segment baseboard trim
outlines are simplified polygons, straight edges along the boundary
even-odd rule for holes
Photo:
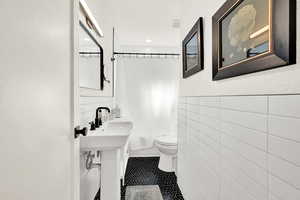
[[[158,154],[154,154],[142,155],[138,155],[140,154],[134,155],[135,154],[128,156],[133,158],[140,157],[160,157],[160,155]]]
[[[184,187],[182,187],[182,185],[180,181],[178,181],[178,175],[177,177],[177,183],[182,195],[183,196],[185,200],[188,200],[186,193],[184,189]]]
[[[133,150],[129,151],[129,157],[160,157],[159,152],[156,147],[154,147],[150,148],[137,150]]]

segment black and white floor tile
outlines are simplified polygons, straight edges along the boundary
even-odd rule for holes
[[[177,184],[177,179],[175,173],[170,173],[164,172],[158,169],[159,157],[150,157],[144,158],[140,157],[138,158],[130,158],[128,162],[125,177],[125,182],[124,187],[121,188],[121,200],[125,200],[126,186],[141,185],[158,185],[162,194],[164,200],[184,200],[180,190]]]

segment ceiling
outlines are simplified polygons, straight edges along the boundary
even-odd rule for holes
[[[150,0],[152,1],[144,0],[115,0],[114,9],[114,15],[116,34],[117,41],[119,46],[127,45],[138,46],[180,46],[180,30],[178,26],[179,18],[180,11],[179,0]],[[176,24],[177,28],[174,28],[174,21]]]

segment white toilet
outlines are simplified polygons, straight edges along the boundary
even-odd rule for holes
[[[166,172],[172,172],[176,171],[176,160],[175,160],[177,156],[177,137],[175,136],[163,135],[165,136],[160,136],[155,139],[154,143],[155,145],[158,149],[160,153],[159,169]]]

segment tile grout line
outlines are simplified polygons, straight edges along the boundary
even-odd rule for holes
[[[247,142],[246,142],[235,136],[231,135],[224,131],[221,131],[223,134],[233,139],[238,142],[248,146],[254,149],[262,152],[268,154],[267,150],[267,146],[266,149],[263,149],[259,147],[253,145]]]
[[[283,178],[282,178],[279,176],[271,172],[267,172],[271,175],[269,176],[272,176],[278,179],[289,186],[296,190],[300,191],[300,188],[293,184],[288,182],[288,181]],[[271,190],[270,193],[272,193]]]
[[[218,121],[223,122],[237,126],[241,127],[242,128],[248,129],[254,131],[255,131],[261,134],[267,134],[267,132],[262,130],[255,129],[251,127],[246,126],[235,122],[230,121],[226,121],[221,119],[220,120],[214,117],[209,116],[201,114],[196,114],[198,113],[189,112],[195,114],[199,116],[201,115],[208,118],[211,118]],[[203,123],[203,122],[195,120],[191,118],[187,118],[190,119],[191,119],[196,122]],[[264,116],[267,118],[267,115]],[[214,128],[214,129],[218,130],[215,128]]]
[[[291,142],[298,143],[300,144],[300,141],[298,140],[288,138],[280,136],[270,133],[268,133],[268,135],[274,137],[284,140]]]
[[[227,110],[239,112],[246,113],[254,114],[265,115],[268,113],[264,112],[260,112],[247,110],[245,109],[246,110],[240,109],[236,109],[228,107],[224,107],[220,105],[221,106],[213,106],[205,105],[197,104],[193,104],[187,103],[187,105],[194,106],[209,108],[219,109],[223,110]]]
[[[269,116],[270,110],[270,98],[271,97],[267,96],[267,194],[268,200],[270,200],[270,179],[269,175],[270,177],[269,162],[269,118],[270,114]]]
[[[220,130],[216,128],[210,126],[200,121],[197,121],[193,119],[189,119],[187,120],[193,121],[193,122],[198,124],[199,122],[199,125],[202,125],[210,129],[224,134],[236,140],[241,143],[243,143],[253,148],[261,151],[267,153],[267,146],[266,149],[263,149],[259,147],[258,147],[246,142],[235,136],[229,134],[223,130]],[[206,135],[208,134],[203,134],[212,140],[216,142],[217,141],[213,138]],[[267,136],[268,135],[264,132],[256,131],[259,133],[257,134],[262,134]],[[198,131],[202,131],[197,128],[191,127],[193,130]],[[242,127],[242,128],[246,128],[253,131],[255,129],[250,129],[246,127]],[[228,123],[227,121],[226,123]]]
[[[257,197],[249,190],[248,189],[245,185],[240,182],[235,176],[231,174],[229,177],[239,185],[246,191],[247,191],[248,195],[250,196],[255,200],[257,200]],[[250,177],[246,175],[249,179],[250,178],[250,179],[263,187],[265,187],[259,183],[258,183],[251,178]],[[225,168],[225,169],[228,173],[229,170]],[[268,196],[268,192],[267,190],[267,195],[266,193],[268,199],[269,199]],[[243,171],[242,173],[244,173]]]
[[[222,161],[221,157],[222,155],[221,140],[222,136],[221,134],[223,133],[220,133],[219,136],[219,143],[218,141],[219,147],[219,161],[218,159],[220,174],[218,178],[219,178],[219,182],[218,187],[219,185],[218,192],[218,198],[221,199],[222,185],[222,180],[221,171]],[[218,113],[218,123],[220,123],[218,127],[221,128],[222,117],[221,112],[220,110]],[[221,97],[219,97],[217,99],[218,105],[220,108],[221,104]]]
[[[280,118],[278,117],[283,118],[287,118],[299,120],[300,118],[299,116],[285,115],[277,114],[273,113],[269,113],[270,116],[276,117]]]
[[[298,188],[294,185],[290,183],[284,179],[278,176],[277,175],[270,172],[266,169],[263,168],[259,166],[255,163],[252,162],[254,161],[251,161],[246,158],[242,155],[239,155],[242,157],[250,162],[251,162],[259,167],[269,175],[269,174],[274,177],[278,179],[284,183],[290,186],[291,188],[292,186],[295,190],[299,190],[300,192],[300,189]],[[241,168],[237,167],[242,173],[252,180],[258,184],[262,185],[263,187],[263,185],[258,182],[246,173]],[[232,149],[226,146],[223,146],[226,148],[230,150],[234,153],[236,152]],[[268,186],[269,188],[269,180],[267,180],[267,189],[269,193]],[[271,190],[270,193],[272,193]]]
[[[208,136],[206,135],[208,134],[202,134],[203,137],[206,137],[214,143],[219,144],[217,143],[219,142],[214,139]],[[196,141],[201,143],[201,141],[202,143],[201,138],[198,138],[200,137],[195,135],[197,134],[193,134],[190,136],[195,137],[193,138],[197,140]],[[191,128],[193,131],[198,132],[200,131],[195,129],[196,128]],[[215,149],[213,147],[210,148]],[[208,146],[210,146],[209,144]]]
[[[266,135],[266,148],[265,150],[263,149],[246,142],[240,139],[235,136],[231,135],[226,132],[222,130],[220,130],[200,121],[193,119],[187,117],[187,121],[193,121],[193,122],[204,126],[215,131],[217,131],[230,137],[234,139],[239,142],[249,146],[254,149],[259,150],[266,153],[267,154],[273,155],[275,157],[281,160],[289,163],[295,165],[293,166],[299,167],[299,165],[298,165],[293,162],[287,160],[279,156],[273,154],[269,152],[269,139],[270,135],[274,137],[278,137],[278,138],[290,141],[299,143],[299,141],[292,140],[287,138],[280,137],[275,135],[273,135],[267,132],[258,131],[258,130],[247,127],[241,126],[243,125],[233,123],[228,121],[225,121],[223,122],[231,124],[244,128],[254,131],[255,131],[259,134],[263,134]],[[189,128],[192,129],[195,131],[200,131],[199,129],[195,128],[193,126]],[[215,139],[204,134],[205,135],[212,140],[216,142],[216,140]],[[268,122],[267,123],[267,131],[268,129]],[[215,117],[214,119],[216,119]],[[268,118],[266,119],[268,120]]]
[[[270,152],[270,147],[271,137],[275,137],[281,139],[292,142],[300,143],[300,141],[295,140],[275,135],[270,132],[270,122],[272,117],[281,117],[293,119],[300,119],[299,117],[284,115],[275,114],[271,113],[271,109],[270,105],[272,96],[279,96],[277,95],[268,95],[265,102],[267,103],[267,108],[266,112],[262,113],[250,111],[244,111],[223,107],[221,107],[221,103],[217,101],[216,107],[212,106],[193,104],[188,103],[191,97],[184,97],[185,102],[181,104],[184,108],[182,113],[186,113],[184,114],[182,122],[186,124],[186,134],[187,138],[189,144],[192,138],[193,138],[200,142],[212,150],[214,149],[207,143],[200,140],[195,134],[191,134],[190,130],[198,131],[200,132],[203,130],[196,130],[199,128],[194,128],[190,122],[194,122],[204,126],[213,130],[220,131],[219,140],[220,152],[223,146],[228,149],[233,153],[240,156],[261,169],[266,172],[267,177],[262,179],[266,181],[267,199],[270,200],[272,194],[271,187],[272,177],[274,177],[297,190],[300,190],[296,186],[280,176],[278,176],[270,171],[270,167],[271,165],[270,161],[271,155],[294,166],[298,167],[300,166],[280,156],[275,155]],[[223,122],[256,131],[257,133],[261,133],[266,135],[266,159],[265,168],[241,154],[235,149],[228,146],[223,145],[221,137],[223,134],[228,136],[233,139],[239,142],[256,149],[261,151],[263,150],[244,141],[233,135],[228,134],[225,132],[209,125],[201,120],[202,121],[194,120],[202,117],[200,116],[211,119],[215,119],[217,124],[219,124]],[[229,110],[233,111],[258,114],[265,116],[264,121],[266,120],[265,127],[265,131],[259,130],[236,123],[222,120],[221,110]],[[218,111],[216,115],[209,115],[193,111],[199,107],[214,108]],[[247,177],[256,182],[256,179],[244,172],[243,168],[239,168]],[[219,198],[221,197],[222,185],[220,181],[218,185]],[[208,137],[210,142],[212,141],[216,142],[213,137],[210,137],[203,132],[203,137]],[[223,97],[218,96],[214,96],[219,100]],[[219,161],[221,167],[222,160],[220,156]],[[249,96],[255,96],[253,95],[246,95]],[[262,96],[261,94],[256,96]],[[200,96],[195,98],[201,98]],[[221,182],[221,176],[220,179]]]
[[[291,161],[284,158],[275,154],[269,152],[268,155],[270,155],[282,161],[289,163],[289,164],[295,166],[293,167],[297,167],[300,168],[300,165]]]
[[[250,159],[246,156],[243,154],[236,151],[237,150],[229,146],[222,144],[222,147],[230,150],[231,151],[235,154],[241,157],[257,167],[266,172],[267,172],[266,166],[264,167],[258,163]]]

